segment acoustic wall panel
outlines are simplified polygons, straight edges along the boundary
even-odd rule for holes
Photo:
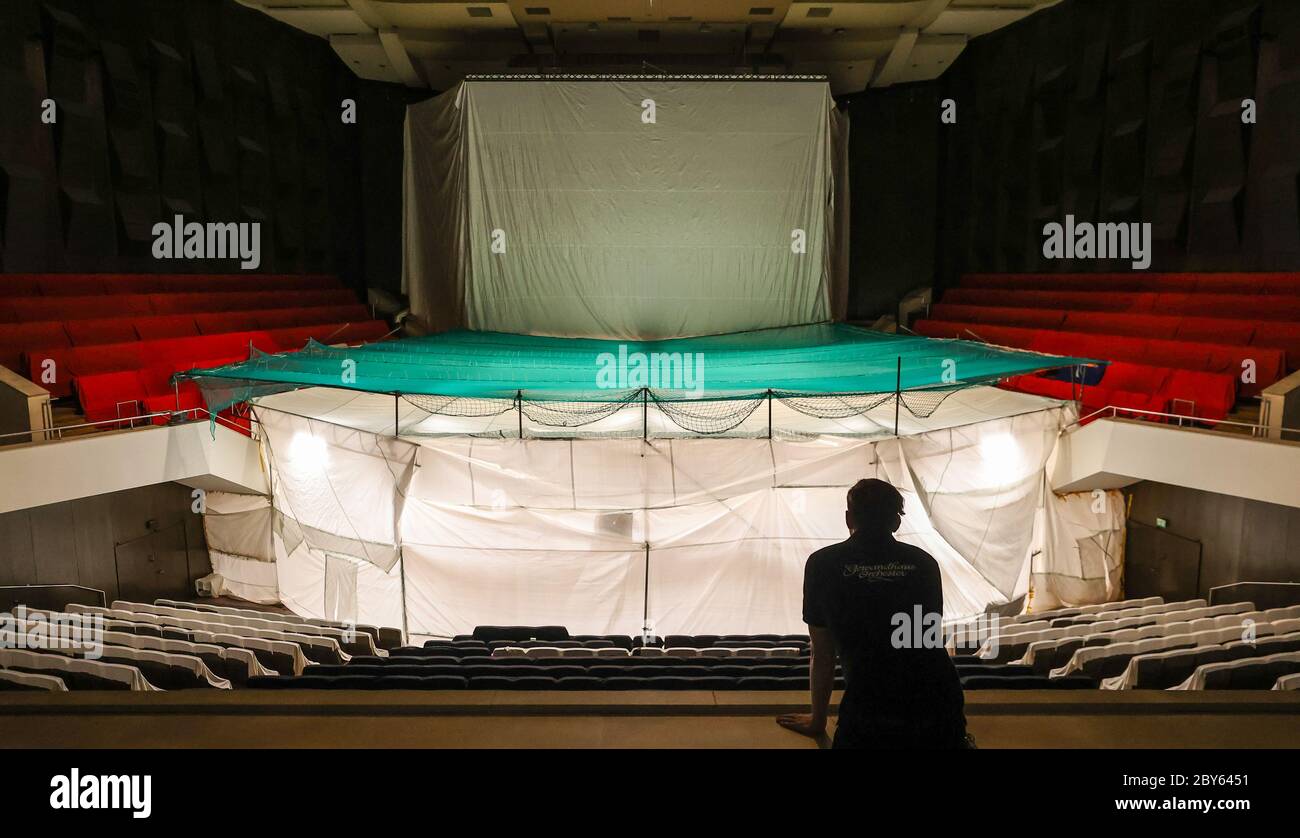
[[[940,97],[957,101],[958,124],[941,126],[941,188],[938,194],[940,243],[949,252],[936,259],[939,286],[950,284],[963,272],[1129,270],[1128,260],[1049,260],[1042,257],[1042,225],[1071,213],[1080,221],[1151,222],[1154,237],[1152,270],[1300,270],[1300,3],[1281,0],[1068,0],[1057,6],[972,41],[950,71],[933,83]],[[1255,101],[1256,122],[1242,123],[1242,102]],[[1018,203],[1026,201],[1023,226]]]
[[[367,282],[395,290],[400,279],[396,267],[365,276],[366,251],[400,251],[400,226],[367,224],[368,215],[393,215],[400,209],[401,108],[387,107],[387,85],[357,80],[325,42],[227,0],[5,0],[0,11],[0,226],[0,272],[116,271],[167,272],[230,270],[230,262],[154,260],[152,226],[179,213],[194,221],[261,221],[261,270],[271,272],[331,272],[359,286]],[[399,172],[381,189],[362,190],[364,168],[370,165]],[[363,129],[389,137],[375,149],[392,160],[371,159],[360,153]],[[345,126],[339,117],[345,97],[357,101],[359,123]],[[41,102],[48,97],[57,102],[57,120],[51,125],[41,119]]]

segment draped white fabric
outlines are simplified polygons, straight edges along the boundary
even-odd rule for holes
[[[676,437],[695,438],[699,435],[681,429],[652,402],[644,412],[639,401],[580,427],[551,427],[518,415],[512,400],[475,399],[473,406],[490,415],[466,416],[431,414],[407,400],[383,394],[314,387],[258,398],[259,416],[270,410],[306,417],[390,437],[396,427],[403,436],[492,436],[517,437],[521,424],[526,437],[598,438],[623,437],[631,439]],[[712,438],[780,438],[849,435],[859,437],[893,437],[896,421],[900,435],[909,436],[1036,412],[1058,404],[1050,399],[986,386],[976,386],[952,392],[945,397],[940,408],[928,416],[916,416],[906,409],[896,412],[892,400],[859,414],[837,417],[818,416],[798,411],[776,398],[769,406],[761,405],[737,426]]]
[[[1090,493],[1047,494],[1051,500],[1040,517],[1042,524],[1036,560],[1031,564],[1031,579],[1035,610],[1117,600],[1122,595],[1122,576],[1125,542],[1125,501],[1122,492],[1098,490]]]
[[[576,633],[639,633],[645,624],[657,633],[800,632],[802,567],[811,551],[845,538],[844,495],[862,476],[886,478],[904,492],[908,511],[898,537],[928,550],[942,567],[947,618],[971,615],[1025,592],[1033,554],[1036,593],[1100,598],[1116,591],[1123,504],[1103,513],[1047,491],[1043,469],[1061,426],[1074,418],[1071,405],[1059,406],[886,440],[825,434],[806,438],[518,439],[459,436],[391,438],[261,409],[280,518],[272,538],[279,596],[297,614],[404,627],[413,635],[449,636],[486,624],[563,624]]]
[[[397,563],[399,500],[413,468],[416,446],[400,439],[355,431],[335,424],[284,413],[261,411],[259,417],[272,474],[272,496],[275,509],[295,522],[297,533],[310,548],[363,559],[388,572]]]
[[[439,96],[408,107],[405,127],[403,284],[415,314],[437,330],[460,325],[473,329],[646,340],[842,319],[847,298],[847,121],[836,109],[826,81],[651,79],[607,81],[551,80],[467,81]]]

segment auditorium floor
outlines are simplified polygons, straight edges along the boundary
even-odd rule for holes
[[[818,744],[779,728],[772,720],[777,713],[800,710],[806,698],[802,693],[619,692],[612,693],[190,691],[159,694],[128,693],[0,694],[0,747],[356,747],[379,748],[424,747],[707,747],[812,748]],[[1226,692],[1214,693],[1050,691],[982,691],[966,696],[970,728],[982,748],[1300,747],[1300,692]]]

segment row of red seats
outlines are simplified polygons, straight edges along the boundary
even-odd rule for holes
[[[210,292],[330,290],[339,288],[338,278],[329,275],[214,274],[6,274],[0,277],[0,297],[25,296],[78,296],[82,295]]]
[[[1004,388],[1065,400],[1080,398],[1084,415],[1112,406],[1154,413],[1173,414],[1212,423],[1224,419],[1235,403],[1228,377],[1183,370],[1173,370],[1116,362],[1109,364],[1102,380],[1096,385],[1078,385],[1071,382],[1037,376],[1017,376],[1002,382]]]
[[[961,279],[961,287],[989,289],[1132,292],[1161,292],[1300,295],[1300,273],[1143,273],[1131,272],[1126,273],[1068,274],[966,274]]]
[[[944,303],[992,307],[1037,308],[1116,312],[1136,312],[1157,315],[1219,317],[1271,321],[1300,322],[1300,290],[1293,294],[1221,294],[1142,292],[1021,290],[959,287],[948,290],[943,297]]]
[[[359,302],[343,305],[323,306],[308,308],[289,308],[187,315],[159,315],[144,317],[119,317],[66,321],[44,321],[18,324],[0,323],[0,364],[18,370],[23,368],[20,358],[24,351],[74,346],[85,346],[136,341],[284,328],[322,323],[359,322],[370,319],[370,312]]]
[[[192,381],[184,381],[172,386],[171,375],[177,371],[164,366],[155,366],[144,369],[91,375],[79,378],[76,383],[77,394],[87,422],[101,423],[100,430],[118,429],[140,425],[137,417],[150,416],[149,424],[166,425],[171,413],[182,413],[190,420],[201,418],[206,410],[199,387]],[[218,414],[223,424],[247,435],[251,427],[241,410],[228,409]],[[212,364],[232,363],[242,359],[233,358],[213,359]]]
[[[299,350],[310,339],[331,343],[353,343],[383,338],[389,330],[384,322],[371,320],[358,323],[338,323],[182,338],[174,338],[94,346],[36,350],[25,353],[29,378],[57,396],[71,395],[74,382],[95,374],[137,371],[153,367],[164,367],[173,372],[248,359],[251,346],[264,352]]]
[[[1255,382],[1241,382],[1242,392],[1253,394],[1284,376],[1284,353],[1280,350],[1261,347],[1216,345],[1194,342],[1105,335],[936,319],[919,321],[916,325],[917,332],[931,337],[976,339],[990,343],[1052,354],[1123,361],[1151,366],[1225,374],[1240,379],[1246,361],[1253,362]]]
[[[1225,418],[1235,405],[1241,358],[1230,352],[1217,357],[1225,371],[1208,372],[1199,364],[1190,368],[1179,366],[1201,360],[1196,344],[1185,344],[1177,350],[1169,346],[1173,342],[1128,340],[1054,331],[925,320],[916,323],[918,333],[929,337],[948,338],[970,337],[971,329],[989,343],[1047,353],[1111,360],[1099,383],[1088,390],[1089,399],[1113,399],[1110,403],[1160,412],[1174,412],[1216,421]],[[1272,381],[1280,375],[1281,353],[1272,355]],[[1256,391],[1260,384],[1248,385]]]
[[[1067,381],[1024,374],[1005,380],[1000,386],[1006,389],[1062,400],[1080,399],[1083,417],[1107,407],[1112,406],[1154,413],[1169,413],[1169,403],[1162,394],[1141,392],[1095,386],[1073,384]],[[1160,417],[1148,417],[1161,422]]]
[[[1289,367],[1300,361],[1300,324],[1257,324],[1246,321],[1062,311],[1058,310],[980,307],[939,303],[931,307],[930,317],[935,321],[962,325],[962,336],[995,342],[987,334],[1002,327],[1022,330],[1071,333],[1070,345],[1087,346],[1087,357],[1149,362],[1161,365],[1218,372],[1241,369],[1241,360],[1254,359],[1258,381],[1263,387],[1284,376]]]
[[[0,298],[0,323],[25,323],[35,321],[61,321],[99,319],[110,313],[117,317],[134,317],[158,315],[192,314],[297,307],[315,307],[356,303],[356,297],[346,288],[285,291],[198,292],[191,293],[90,295],[86,296],[28,296]]]

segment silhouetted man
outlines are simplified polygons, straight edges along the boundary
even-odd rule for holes
[[[932,627],[941,619],[943,604],[940,572],[936,562],[925,550],[896,541],[893,536],[901,524],[904,498],[891,484],[877,479],[862,479],[848,491],[846,518],[850,538],[812,553],[805,566],[803,612],[812,642],[811,677],[812,713],[781,716],[778,723],[804,735],[817,736],[824,733],[838,655],[846,681],[833,748],[958,748],[966,745],[962,689],[940,633],[915,624],[919,619]]]

